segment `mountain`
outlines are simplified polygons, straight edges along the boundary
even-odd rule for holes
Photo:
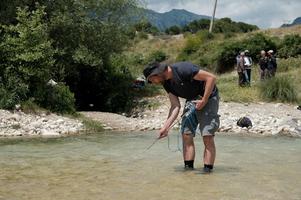
[[[159,30],[163,31],[168,28],[175,25],[182,27],[191,22],[195,20],[204,19],[210,19],[210,17],[208,16],[195,14],[183,9],[174,9],[168,12],[163,13],[159,13],[152,10],[144,9],[143,10],[143,15],[152,25],[156,26]]]
[[[280,27],[288,27],[292,26],[299,25],[301,24],[301,17],[296,18],[293,22],[294,23],[288,24],[284,24]]]

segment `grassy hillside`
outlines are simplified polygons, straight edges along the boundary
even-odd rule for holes
[[[296,34],[301,36],[301,26],[297,26],[287,28],[260,30],[249,33],[231,34],[219,34],[209,35],[205,33],[189,34],[170,36],[150,36],[149,39],[136,39],[126,53],[126,56],[132,58],[130,70],[137,76],[141,75],[144,65],[151,60],[153,53],[159,51],[163,52],[167,58],[164,62],[171,63],[182,60],[188,60],[201,66],[216,74],[218,67],[224,67],[225,63],[229,61],[227,70],[222,73],[218,73],[218,85],[221,94],[221,98],[225,101],[250,102],[269,101],[286,101],[277,99],[267,99],[263,97],[264,89],[266,82],[262,83],[259,79],[259,69],[258,65],[253,65],[252,78],[252,86],[243,88],[237,86],[237,74],[234,68],[235,56],[239,50],[243,50],[247,48],[252,51],[252,58],[256,63],[261,49],[269,49],[280,50],[283,46],[283,38],[288,35]],[[291,102],[300,103],[301,95],[301,80],[299,76],[301,72],[301,56],[293,58],[278,58],[278,68],[277,77],[281,79],[281,77],[292,85],[294,89],[293,93],[298,97]]]
[[[301,25],[296,25],[296,26],[280,28],[276,28],[270,29],[260,30],[256,32],[260,32],[274,37],[278,37],[282,38],[286,35],[293,34],[297,34],[301,35]]]

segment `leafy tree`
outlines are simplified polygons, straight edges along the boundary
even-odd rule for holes
[[[8,100],[2,103],[11,106],[30,97],[35,97],[36,101],[46,107],[56,109],[54,101],[45,102],[45,91],[49,91],[48,96],[54,96],[66,97],[66,102],[72,102],[73,97],[68,88],[74,93],[77,106],[81,109],[90,109],[89,104],[94,104],[93,109],[115,111],[123,110],[127,105],[128,100],[131,96],[130,92],[122,93],[130,88],[132,76],[120,70],[119,66],[112,64],[112,55],[121,53],[128,44],[130,34],[129,19],[137,4],[136,0],[118,0],[114,1],[106,0],[101,1],[95,0],[63,0],[53,1],[45,0],[33,1],[27,0],[23,1],[13,0],[9,2],[4,0],[1,4],[1,9],[6,7],[8,11],[0,14],[0,23],[8,25],[0,27],[0,51],[1,55],[0,62],[0,95]],[[63,86],[57,90],[50,91],[44,88],[49,78],[66,83],[68,87]],[[16,6],[27,7],[18,11],[18,15],[15,14]],[[65,107],[63,102],[59,108]]]
[[[75,95],[77,106],[81,109],[89,109],[113,111],[125,109],[126,104],[121,102],[125,102],[130,96],[128,93],[120,98],[113,93],[112,87],[120,88],[118,84],[125,84],[125,81],[129,81],[126,85],[130,85],[130,79],[128,74],[124,74],[124,81],[115,80],[118,73],[118,77],[122,77],[122,72],[116,72],[115,67],[111,63],[111,56],[122,52],[128,43],[128,31],[129,27],[128,22],[132,11],[136,5],[136,1],[130,0],[119,0],[113,2],[109,0],[99,1],[94,0],[86,1],[69,1],[68,6],[63,6],[55,10],[52,14],[50,26],[50,37],[54,40],[53,45],[60,52],[56,55],[57,67],[61,69],[63,76],[57,75],[64,79],[71,90]],[[126,100],[121,101],[122,97]],[[117,104],[118,97],[120,101]],[[93,103],[94,107],[90,107]]]
[[[210,20],[208,19],[203,19],[199,20],[195,20],[190,23],[187,25],[183,27],[183,32],[188,32],[195,33],[199,31],[200,30],[208,30],[210,25]]]
[[[153,26],[150,22],[143,20],[139,22],[134,25],[134,26],[136,30],[136,31],[141,32],[147,33],[151,34],[156,35],[159,33],[159,29],[155,26]]]
[[[257,26],[248,24],[241,22],[237,22],[233,21],[229,18],[223,18],[216,20],[216,21],[214,25],[214,32],[217,33],[228,33],[245,32],[249,32],[255,30],[259,29],[258,28]],[[202,20],[197,20],[193,21],[187,25],[183,27],[183,31],[185,32],[188,32],[195,33],[201,30],[208,30],[210,25],[210,20],[208,19],[200,19]]]
[[[17,17],[17,8],[20,7],[22,8],[26,6],[28,10],[32,11],[36,9],[36,3],[40,2],[39,1],[29,0],[1,0],[0,5],[0,24],[5,24],[7,25],[12,24],[16,24],[18,21],[16,17]]]
[[[165,30],[165,33],[172,35],[176,35],[181,33],[182,31],[180,27],[176,25],[172,26]]]
[[[47,81],[52,77],[52,68],[55,62],[54,57],[56,51],[52,46],[52,42],[48,36],[48,27],[44,22],[43,17],[45,16],[44,7],[40,7],[33,12],[29,12],[28,8],[22,9],[18,8],[17,19],[18,23],[16,25],[2,26],[5,33],[3,39],[0,44],[1,54],[2,54],[1,67],[1,81],[2,87],[13,94],[14,94],[14,98],[13,103],[20,103],[20,101],[25,100],[31,96],[39,97],[40,88],[46,85]]]

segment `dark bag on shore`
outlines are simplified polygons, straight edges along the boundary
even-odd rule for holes
[[[247,117],[244,117],[240,118],[237,122],[237,124],[238,126],[243,128],[244,127],[251,128],[252,127],[252,123],[250,119]]]

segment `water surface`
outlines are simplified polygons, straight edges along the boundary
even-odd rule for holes
[[[263,199],[267,200],[284,199],[301,199],[301,139],[268,137],[216,136],[217,152],[216,166],[214,173],[207,175],[200,173],[202,165],[202,151],[203,145],[200,136],[196,138],[197,151],[196,170],[192,171],[184,171],[181,152],[174,152],[168,149],[167,140],[158,141],[150,150],[144,151],[153,141],[156,133],[107,133],[73,137],[45,139],[0,140],[0,199],[6,200],[13,199],[64,199],[68,200],[87,199],[116,200],[165,199],[180,200],[187,199],[191,200],[208,199]],[[177,147],[176,132],[174,132],[170,140],[170,147],[173,151]]]

